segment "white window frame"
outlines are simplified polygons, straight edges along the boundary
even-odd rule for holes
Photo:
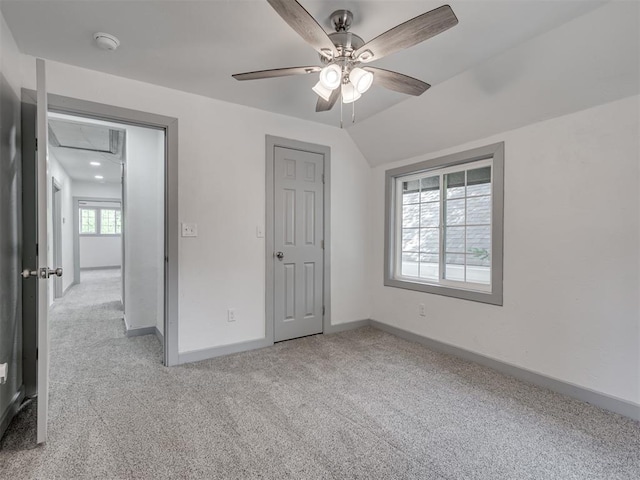
[[[483,147],[393,169],[386,172],[385,227],[384,285],[498,305],[503,304],[503,220],[504,198],[504,142]],[[421,178],[431,172],[440,174],[440,187],[442,193],[444,174],[462,170],[479,168],[491,165],[492,206],[491,211],[491,281],[489,285],[469,282],[444,279],[443,273],[445,252],[443,231],[444,227],[444,199],[440,197],[440,244],[439,253],[440,277],[437,281],[419,277],[403,276],[395,272],[396,266],[400,264],[402,256],[402,216],[398,213],[402,202],[401,182]]]
[[[121,207],[104,207],[89,205],[80,205],[78,209],[79,227],[78,233],[80,237],[118,237],[122,235],[122,212],[121,215],[121,232],[112,234],[108,233],[101,233],[102,222],[101,218],[102,210],[110,210],[121,211]],[[92,210],[96,212],[96,233],[81,233],[82,223],[82,210]]]

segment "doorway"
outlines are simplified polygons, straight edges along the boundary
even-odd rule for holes
[[[266,327],[267,337],[276,342],[324,332],[330,324],[329,271],[329,184],[330,148],[323,146],[267,135],[267,223],[266,253],[267,269]]]
[[[163,133],[160,147],[164,155],[163,169],[162,174],[157,180],[162,192],[161,202],[163,225],[158,240],[161,247],[161,256],[159,280],[157,284],[161,294],[153,300],[156,306],[163,309],[160,320],[163,332],[162,339],[162,363],[167,366],[176,365],[178,361],[177,327],[178,299],[178,184],[177,180],[178,132],[178,121],[174,118],[55,95],[48,95],[48,111],[62,115],[72,115],[85,120],[91,119],[106,122],[114,122],[122,125],[153,129]],[[29,393],[33,394],[37,383],[36,368],[37,322],[32,304],[35,293],[27,290],[23,296],[24,322],[24,355],[25,385]],[[23,150],[26,159],[35,149],[35,108],[37,100],[35,91],[23,89]],[[24,218],[26,219],[23,231],[28,235],[36,231],[35,225],[30,225],[36,217],[34,205],[28,206],[25,201]],[[35,263],[37,250],[27,247],[27,238],[25,238],[25,249],[23,260],[25,264]],[[34,188],[27,181],[23,188],[24,198],[33,196]]]

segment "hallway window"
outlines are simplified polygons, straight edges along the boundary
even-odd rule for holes
[[[100,220],[100,234],[105,235],[115,235],[121,233],[121,211],[114,209],[101,209]]]
[[[80,235],[102,236],[105,235],[120,235],[122,232],[122,223],[121,210],[118,208],[81,207],[80,210]]]
[[[96,209],[80,208],[80,234],[97,234]]]

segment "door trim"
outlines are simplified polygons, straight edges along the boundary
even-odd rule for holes
[[[62,186],[56,178],[52,176],[51,188],[52,198],[51,206],[52,208],[52,238],[53,242],[52,249],[52,268],[62,267],[63,263],[62,259],[63,255],[62,248],[62,232],[63,226],[62,222],[63,216],[62,212],[63,194],[63,190]],[[53,301],[63,297],[65,292],[63,288],[63,277],[54,277],[53,293]]]
[[[178,256],[179,234],[178,203],[178,119],[166,116],[52,94],[48,94],[49,110],[57,112],[146,127],[157,128],[165,131],[165,250],[164,290],[165,295],[164,336],[164,355],[163,362],[165,366],[173,366],[178,364],[178,292]],[[22,102],[36,104],[36,91],[22,88]]]
[[[274,249],[275,243],[274,220],[274,200],[275,188],[274,184],[275,148],[280,147],[324,155],[323,233],[324,243],[323,268],[323,303],[324,307],[323,324],[323,333],[329,333],[331,324],[330,255],[331,250],[330,231],[330,203],[331,181],[330,168],[331,164],[330,157],[331,151],[330,147],[266,134],[266,203],[265,246],[266,275],[265,310],[265,338],[274,343],[274,278],[275,268]]]

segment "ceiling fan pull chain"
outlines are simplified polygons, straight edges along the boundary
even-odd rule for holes
[[[340,127],[342,130],[343,126],[343,103],[342,98],[339,99],[340,103]]]
[[[352,102],[352,124],[356,123],[355,122],[355,105],[356,101]]]

